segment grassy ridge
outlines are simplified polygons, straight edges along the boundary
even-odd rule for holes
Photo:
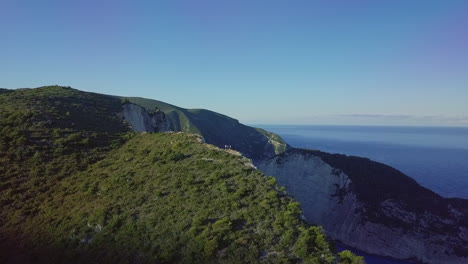
[[[209,143],[221,147],[225,145],[230,145],[236,150],[255,161],[267,158],[280,153],[287,149],[288,145],[277,135],[266,131],[243,125],[236,120],[227,116],[207,110],[201,109],[185,109],[155,100],[140,98],[126,97],[131,102],[140,105],[151,111],[156,107],[163,111],[172,124],[172,128],[176,131],[199,134]]]

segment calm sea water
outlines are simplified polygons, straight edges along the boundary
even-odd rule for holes
[[[294,147],[317,149],[326,152],[360,156],[369,158],[373,160],[387,164],[399,170],[418,181],[422,185],[445,197],[453,197],[468,198],[468,128],[452,127],[395,127],[373,126],[305,126],[279,125],[261,125],[260,127],[279,134],[289,144]]]
[[[432,190],[445,197],[455,197],[468,198],[468,128],[448,127],[395,127],[373,126],[315,126],[271,125],[255,125],[278,134],[289,144],[294,147],[314,149],[332,153],[338,153],[366,157],[389,165],[401,171],[414,179],[423,186]],[[366,254],[340,244],[340,249],[349,249],[365,258],[367,264],[394,264],[409,263]]]

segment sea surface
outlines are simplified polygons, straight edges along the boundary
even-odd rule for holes
[[[413,178],[421,185],[445,197],[458,197],[468,199],[468,128],[454,127],[407,127],[385,126],[340,126],[306,125],[256,125],[256,126],[278,134],[292,147],[315,149],[327,152],[365,157],[391,166]],[[367,255],[361,252],[351,249],[358,254],[364,255],[368,264],[381,264],[410,263],[380,257]],[[347,247],[343,245],[342,249]]]
[[[278,134],[289,144],[294,147],[314,149],[332,153],[338,153],[366,157],[376,161],[384,163],[397,169],[416,180],[421,185],[434,191],[444,197],[458,197],[468,199],[468,128],[456,127],[402,127],[370,126],[326,126],[310,125],[306,126],[288,125],[257,125],[257,126]]]

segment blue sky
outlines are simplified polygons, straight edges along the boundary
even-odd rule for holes
[[[227,114],[245,123],[407,125],[468,125],[468,9],[468,1],[410,1],[406,0],[380,1],[363,0],[335,1],[126,1],[46,1],[3,0],[0,5],[0,87],[10,88],[31,87],[53,84],[67,85],[83,90],[110,94],[138,96],[152,98],[189,108],[204,108]]]

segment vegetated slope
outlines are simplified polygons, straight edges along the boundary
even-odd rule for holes
[[[84,92],[64,87],[54,86],[10,91],[0,94],[0,235],[0,263],[129,263],[150,262],[169,263],[180,262],[191,263],[208,262],[227,263],[264,262],[289,263],[301,261],[305,263],[329,263],[334,261],[334,257],[319,227],[308,227],[300,219],[300,206],[277,187],[274,180],[265,176],[251,167],[246,159],[201,143],[199,138],[184,134],[144,134],[128,133],[128,126],[116,115],[123,109],[119,98]],[[344,263],[359,262],[358,258],[346,251],[340,254]]]
[[[3,88],[0,88],[0,94],[5,93],[11,92],[12,90],[7,89]]]
[[[247,159],[199,142],[199,137],[182,133],[161,133],[156,134],[141,134],[133,138],[121,148],[111,152],[108,156],[85,171],[65,179],[53,194],[54,199],[41,206],[41,213],[32,221],[27,223],[27,230],[34,240],[47,239],[51,241],[48,245],[56,252],[64,252],[58,256],[42,256],[48,261],[59,262],[77,259],[84,261],[92,260],[117,262],[136,261],[163,263],[208,263],[212,262],[229,263],[287,262],[302,259],[310,263],[320,262],[332,263],[334,258],[319,227],[307,227],[299,218],[300,206],[277,187],[273,178],[268,178],[252,167]],[[36,229],[35,225],[50,227],[46,229]]]
[[[202,136],[206,142],[221,147],[229,144],[235,150],[240,152],[247,157],[255,161],[259,161],[280,153],[290,148],[280,137],[273,133],[247,126],[240,123],[236,120],[227,116],[207,110],[201,109],[186,109],[171,105],[160,101],[142,98],[126,97],[131,102],[140,105],[150,110],[157,108],[164,112],[168,120],[171,120],[172,130],[198,134]]]
[[[123,134],[128,132],[128,128],[116,114],[120,109],[120,99],[96,94],[82,92],[69,88],[54,86],[34,89],[27,89],[13,90],[0,94],[0,194],[0,230],[3,234],[18,231],[26,218],[36,215],[38,206],[49,198],[48,190],[54,186],[62,179],[77,171],[86,169],[88,165],[104,157],[105,153],[113,146],[117,146],[123,142]]]

